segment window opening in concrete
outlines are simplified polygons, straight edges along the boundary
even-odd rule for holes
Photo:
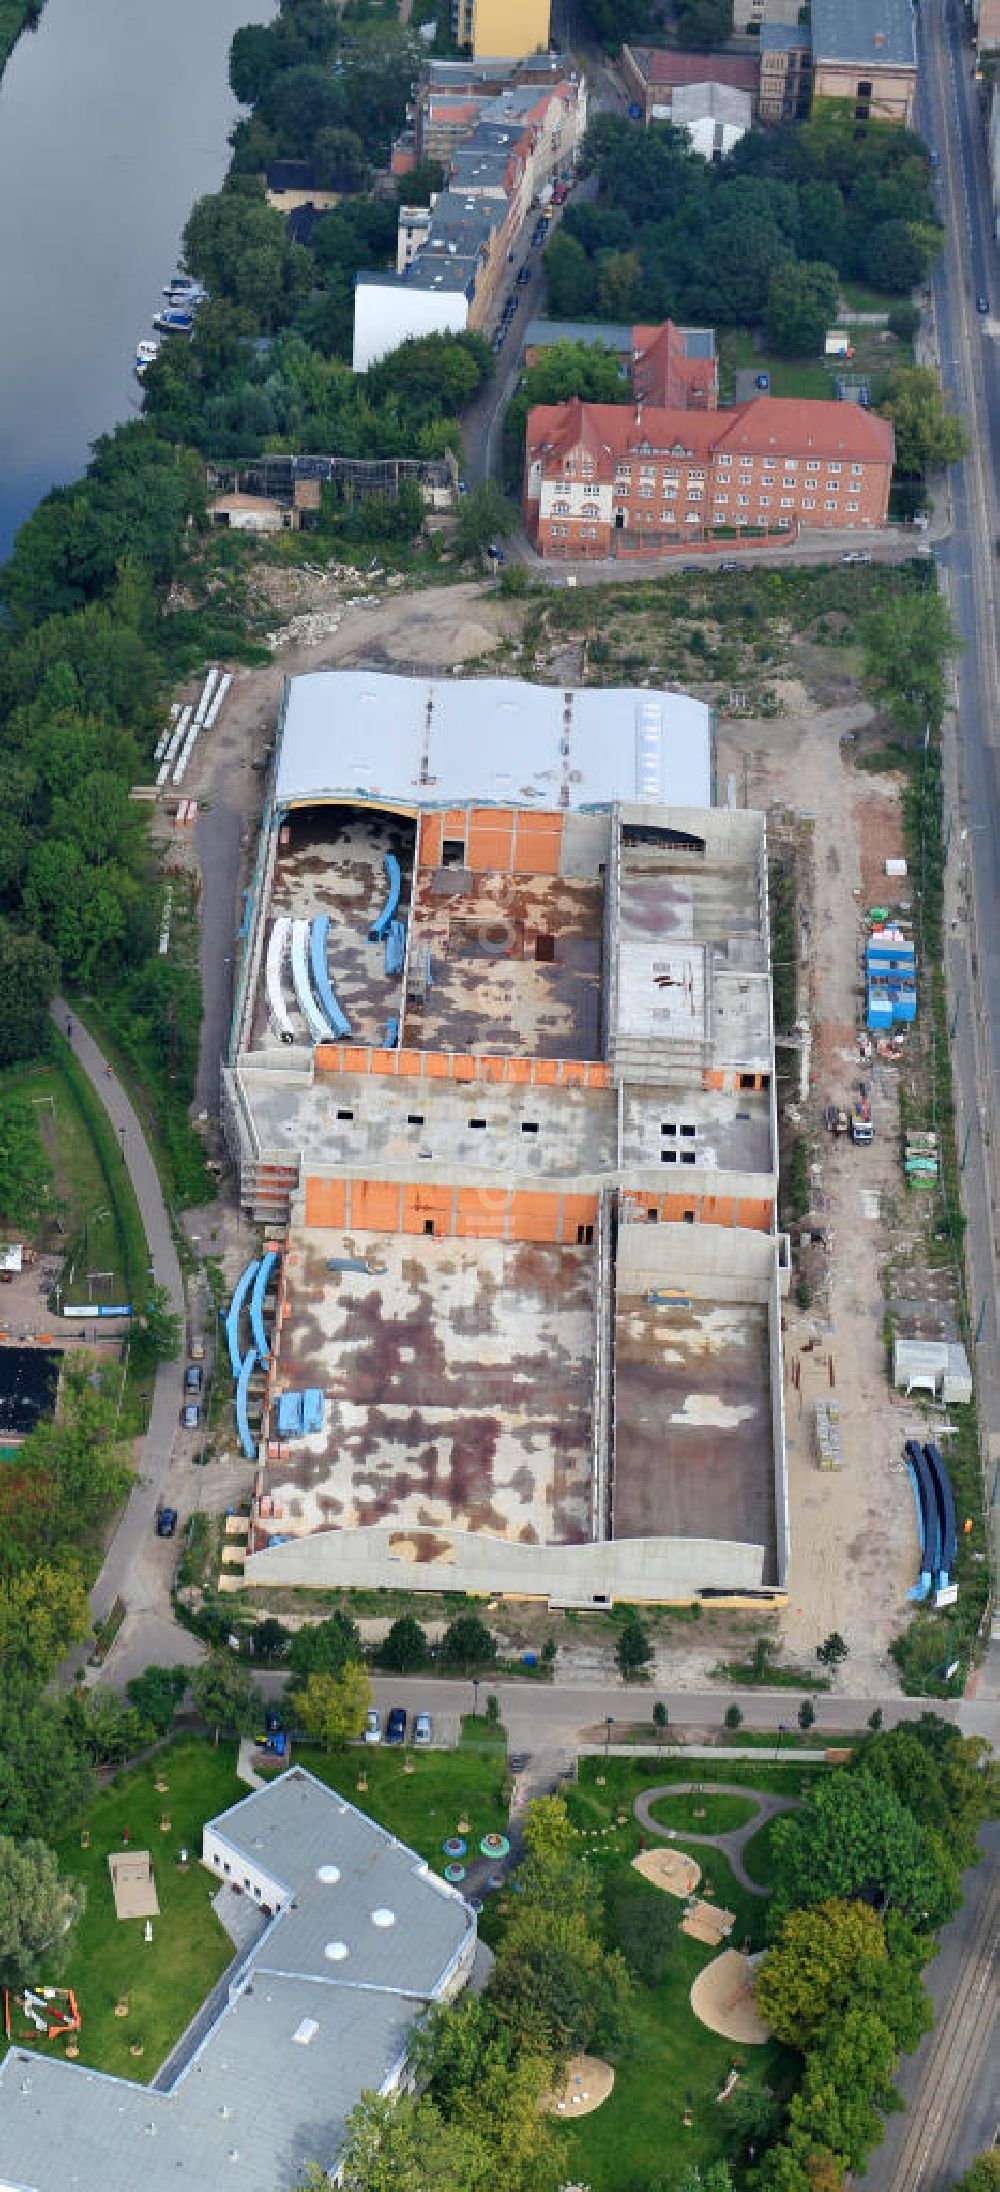
[[[421,1126],[426,1122],[423,1114],[407,1114],[407,1124],[411,1126]]]
[[[577,1225],[577,1245],[592,1245],[594,1240],[594,1224],[585,1223]]]
[[[423,1226],[423,1234],[427,1237],[434,1237],[435,1231],[434,1220],[425,1220]]]
[[[447,867],[465,867],[465,845],[464,840],[450,839],[444,838],[442,848],[442,866]]]
[[[344,1108],[338,1108],[336,1114],[337,1121],[349,1122],[353,1121],[354,1115],[353,1110]]]
[[[521,1131],[525,1134],[537,1134],[539,1131],[539,1123],[532,1121],[521,1121]]]
[[[549,933],[541,933],[536,936],[535,943],[535,957],[536,963],[553,963],[555,958],[555,937]]]
[[[476,1118],[469,1121],[469,1130],[485,1131],[487,1127],[487,1120],[480,1118]]]

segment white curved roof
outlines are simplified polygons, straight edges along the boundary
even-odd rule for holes
[[[482,802],[540,809],[601,807],[635,801],[704,808],[712,805],[712,741],[710,708],[687,695],[650,689],[572,691],[515,680],[410,678],[373,672],[318,671],[289,681],[274,793],[278,808],[317,800],[362,797],[418,808]]]

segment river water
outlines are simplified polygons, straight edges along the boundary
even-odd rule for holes
[[[37,32],[21,37],[0,83],[0,558],[7,555],[16,526],[50,487],[76,477],[87,461],[91,441],[137,409],[139,390],[131,370],[138,338],[147,334],[164,283],[175,269],[181,231],[194,198],[219,187],[229,160],[228,133],[238,111],[228,86],[228,51],[233,32],[243,23],[271,19],[276,0],[47,0]]]

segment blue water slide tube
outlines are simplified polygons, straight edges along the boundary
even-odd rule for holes
[[[398,1017],[393,1016],[387,1019],[385,1035],[385,1047],[391,1049],[397,1048],[399,1044],[400,1023]]]
[[[401,883],[400,863],[392,853],[385,853],[383,861],[388,883],[388,896],[381,911],[369,928],[369,941],[381,942],[386,935],[399,903]]]
[[[329,915],[323,914],[314,918],[311,925],[310,944],[310,963],[314,988],[335,1035],[342,1040],[348,1038],[352,1032],[349,1020],[339,1004],[329,978],[328,965],[328,943]]]
[[[957,1535],[954,1502],[948,1473],[939,1450],[935,1444],[929,1443],[924,1446],[924,1453],[934,1486],[940,1524],[941,1538],[939,1567],[947,1574],[953,1569],[957,1550]]]
[[[385,969],[386,976],[392,976],[401,971],[404,964],[406,944],[406,924],[401,920],[394,920],[390,925],[384,941]]]
[[[242,1352],[239,1340],[239,1321],[258,1268],[258,1262],[255,1258],[243,1271],[234,1290],[225,1320],[225,1326],[233,1377],[238,1379],[242,1360]]]
[[[906,1442],[905,1452],[917,1505],[921,1544],[919,1580],[907,1594],[907,1598],[920,1603],[929,1596],[938,1562],[940,1549],[940,1530],[937,1505],[932,1478],[919,1443],[911,1439]]]
[[[293,982],[300,1009],[305,1019],[314,1043],[322,1043],[332,1040],[334,1031],[315,1002],[310,985],[308,960],[310,923],[306,918],[297,918],[292,921],[291,940],[291,958]]]
[[[250,1379],[257,1362],[256,1349],[251,1347],[241,1363],[236,1388],[236,1415],[237,1425],[245,1458],[252,1461],[257,1458],[257,1442],[251,1431],[248,1416],[248,1400]]]
[[[255,1346],[263,1364],[269,1360],[270,1353],[263,1322],[264,1297],[277,1260],[277,1252],[270,1251],[261,1259],[253,1284],[250,1305],[251,1324]]]

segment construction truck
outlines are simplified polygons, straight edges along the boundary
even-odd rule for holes
[[[852,1111],[850,1123],[850,1132],[852,1143],[859,1145],[870,1145],[874,1139],[874,1131],[871,1106],[867,1093],[863,1093],[855,1103]]]

